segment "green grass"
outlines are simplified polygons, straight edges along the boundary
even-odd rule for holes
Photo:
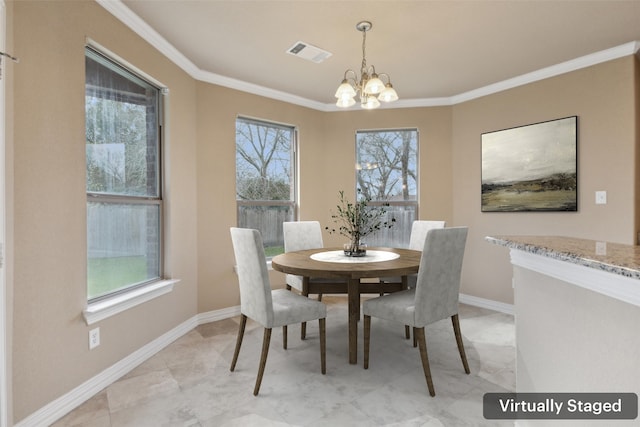
[[[129,257],[94,258],[88,259],[88,297],[89,299],[109,293],[132,284],[147,280],[146,261],[144,256],[131,256]],[[284,252],[283,246],[265,247],[265,254],[268,259]]]
[[[132,256],[128,257],[94,258],[88,259],[88,298],[90,299],[119,289],[126,286],[143,281],[147,278],[146,264],[146,260],[144,256]]]
[[[270,258],[280,254],[284,253],[284,247],[282,246],[275,246],[271,247],[265,247],[265,257]]]

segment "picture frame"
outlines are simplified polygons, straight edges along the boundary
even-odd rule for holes
[[[481,138],[482,161],[481,192],[481,212],[574,212],[578,210],[577,185],[577,156],[578,116],[571,116],[497,131],[482,133]]]

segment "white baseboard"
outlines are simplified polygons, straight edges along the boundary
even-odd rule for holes
[[[51,402],[17,423],[14,427],[37,427],[45,425],[50,425],[76,408],[102,390],[153,356],[161,350],[199,325],[229,318],[240,315],[240,306],[233,306],[228,308],[201,313],[191,318],[149,343],[64,395]],[[512,305],[468,295],[460,294],[460,302],[508,314],[514,314]]]
[[[241,315],[240,306],[235,306],[233,307],[229,307],[224,309],[216,310],[198,314],[197,319],[198,325],[200,325],[233,317]]]
[[[461,293],[459,296],[459,301],[462,303],[496,311],[511,315],[515,314],[514,313],[514,305],[491,300],[464,294]]]
[[[73,410],[105,388],[113,383],[170,344],[190,331],[198,325],[196,315],[131,354],[69,392],[51,402],[17,423],[14,427],[38,427],[46,425],[50,425]]]

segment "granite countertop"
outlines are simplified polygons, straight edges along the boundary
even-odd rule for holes
[[[629,245],[569,237],[555,236],[486,236],[485,240],[498,245],[584,266],[640,280],[640,246]]]

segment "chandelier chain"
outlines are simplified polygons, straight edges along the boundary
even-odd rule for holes
[[[366,54],[366,34],[367,30],[365,29],[363,30],[362,55],[361,74],[365,74],[367,73]]]

